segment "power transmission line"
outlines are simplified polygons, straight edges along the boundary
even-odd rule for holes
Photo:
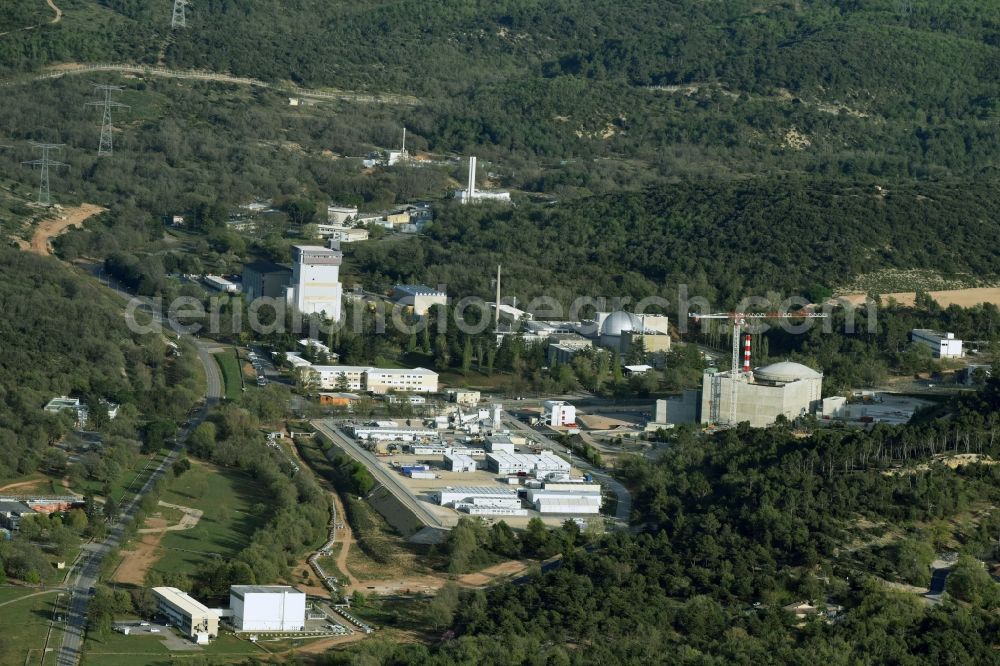
[[[171,29],[186,28],[186,7],[190,2],[187,0],[174,0],[173,10],[171,22]]]
[[[104,93],[104,100],[98,101],[86,102],[87,106],[103,106],[103,117],[98,156],[113,155],[113,127],[111,119],[111,108],[131,108],[126,105],[112,100],[112,93],[116,91],[121,91],[123,88],[119,86],[105,85],[95,85],[95,89]]]
[[[66,144],[32,143],[33,147],[41,149],[42,153],[41,159],[23,162],[23,164],[41,167],[40,181],[38,193],[38,204],[46,207],[51,206],[51,202],[49,182],[49,166],[68,166],[67,164],[49,159],[50,151],[61,149]]]

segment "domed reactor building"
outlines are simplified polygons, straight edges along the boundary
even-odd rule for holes
[[[598,345],[625,355],[637,344],[642,344],[644,350],[647,354],[658,355],[670,350],[669,322],[667,317],[662,315],[643,315],[622,311],[614,312],[597,312],[596,318]]]
[[[721,372],[711,368],[704,374],[701,395],[701,422],[734,425],[748,421],[752,427],[765,427],[773,424],[780,414],[791,420],[812,413],[821,401],[823,374],[804,365],[785,361],[761,367],[749,372],[737,372],[734,378],[731,371]],[[735,397],[735,411],[732,405]]]

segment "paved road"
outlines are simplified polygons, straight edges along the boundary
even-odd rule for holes
[[[393,472],[387,469],[375,455],[358,445],[353,438],[347,435],[332,425],[329,421],[318,420],[311,423],[315,428],[354,459],[366,466],[378,482],[386,488],[426,526],[442,528],[447,528],[451,526],[425,507],[422,501],[418,500]]]
[[[625,524],[629,522],[632,503],[630,494],[624,485],[601,469],[593,466],[578,456],[574,456],[570,450],[512,416],[505,411],[502,419],[514,430],[519,431],[538,443],[555,451],[565,453],[571,457],[574,465],[585,472],[590,474],[598,481],[612,490],[617,499],[615,518]]]
[[[172,449],[149,477],[130,503],[123,507],[118,519],[113,524],[107,537],[103,542],[88,544],[71,578],[69,607],[63,634],[63,642],[56,661],[59,666],[76,666],[80,661],[90,598],[90,589],[97,584],[104,559],[120,545],[126,524],[134,517],[143,496],[148,493],[170,465],[177,459],[190,432],[205,419],[209,411],[222,397],[222,379],[217,365],[207,350],[219,345],[196,340],[200,359],[205,369],[206,377],[206,400],[197,414],[179,434]],[[126,300],[133,297],[122,290],[112,289]],[[158,313],[153,316],[159,320]]]

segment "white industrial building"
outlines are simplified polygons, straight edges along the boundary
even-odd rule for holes
[[[543,417],[547,424],[553,427],[570,426],[575,425],[576,421],[576,410],[574,406],[564,401],[544,401]]]
[[[330,241],[340,243],[347,243],[365,241],[369,239],[370,233],[367,229],[354,227],[330,226],[326,233],[320,230],[321,235],[325,235]]]
[[[394,425],[376,425],[354,426],[348,428],[355,439],[373,441],[405,441],[409,442],[439,438],[436,430],[418,427],[400,426]]]
[[[458,388],[460,389],[448,389],[447,392],[450,402],[454,402],[460,405],[467,406],[476,406],[480,401],[481,397],[481,393],[475,390]]]
[[[393,300],[399,305],[411,307],[415,315],[424,316],[434,305],[447,305],[447,296],[445,292],[423,285],[395,285],[393,293]]]
[[[497,486],[480,486],[478,487],[451,487],[438,491],[438,503],[442,506],[451,506],[457,503],[476,503],[488,505],[492,504],[510,506],[521,506],[518,498],[516,489]]]
[[[510,436],[501,434],[490,435],[485,438],[486,444],[486,451],[493,453],[504,452],[514,454],[516,446]]]
[[[955,338],[954,333],[948,332],[947,333],[937,332],[927,329],[913,329],[911,332],[911,337],[914,342],[921,344],[930,348],[935,358],[960,358],[964,356],[963,345],[963,340]]]
[[[541,478],[553,473],[569,473],[571,468],[570,463],[550,451],[543,451],[539,454],[521,454],[499,451],[486,454],[487,468],[492,472],[502,475],[506,475],[523,473]]]
[[[470,515],[491,516],[505,515],[508,516],[528,516],[528,511],[522,507],[519,499],[514,503],[496,503],[487,501],[473,502],[456,502],[454,505],[455,510],[464,512]]]
[[[230,606],[233,615],[232,619],[235,631],[304,631],[305,625],[306,594],[293,587],[277,585],[231,585],[230,590]]]
[[[324,313],[330,320],[339,321],[341,314],[342,286],[339,280],[339,270],[343,255],[339,250],[325,248],[321,246],[299,245],[293,247],[293,259],[292,282],[289,288],[289,302],[301,314],[313,314]]]
[[[174,587],[153,587],[152,592],[157,601],[157,612],[179,629],[183,634],[199,643],[207,643],[209,639],[217,637],[218,633],[219,618],[221,611],[209,608],[186,593]]]
[[[781,415],[791,420],[811,413],[820,406],[823,374],[798,363],[785,361],[758,368],[751,373],[738,373],[735,379],[727,372],[708,371],[704,374],[700,409],[702,423],[729,422],[732,402],[736,397],[735,423],[748,422],[753,427],[765,427],[771,425]]]
[[[574,495],[570,493],[559,493],[553,492],[536,496],[532,503],[536,511],[543,514],[596,514],[600,513],[601,499],[600,495]]]
[[[445,460],[448,464],[450,471],[455,472],[475,472],[477,468],[476,460],[469,456],[453,450],[444,454]]]
[[[226,293],[239,293],[241,290],[241,286],[233,282],[220,276],[210,275],[205,275],[203,278],[203,282],[212,289]]]

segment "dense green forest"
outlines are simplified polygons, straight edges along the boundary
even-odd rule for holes
[[[675,433],[656,462],[633,457],[619,466],[634,492],[641,534],[616,533],[596,547],[581,549],[571,539],[562,547],[563,565],[524,584],[458,594],[451,606],[453,627],[434,648],[369,643],[346,655],[330,654],[328,663],[445,664],[792,663],[1000,663],[994,647],[1000,587],[976,560],[995,561],[1000,517],[996,513],[998,467],[972,463],[955,469],[933,461],[955,453],[997,454],[1000,384],[992,382],[979,394],[958,399],[908,426],[877,426],[873,431],[821,430],[804,439],[783,426],[768,430],[735,429],[704,439],[685,429]],[[939,605],[927,604],[918,593],[893,590],[886,582],[927,586],[931,559],[946,549],[964,553],[947,583],[948,597]],[[797,619],[781,607],[801,599],[844,607],[835,620]]]
[[[67,433],[74,426],[71,417],[46,413],[42,409],[51,398],[62,395],[78,396],[94,405],[101,398],[123,405],[121,423],[107,424],[108,433],[136,438],[136,428],[152,417],[180,419],[201,394],[200,377],[194,369],[197,359],[169,359],[163,339],[132,334],[120,314],[121,305],[95,284],[83,280],[55,260],[0,247],[0,310],[3,314],[0,331],[0,425],[0,480],[31,472],[39,467],[48,445]]]

